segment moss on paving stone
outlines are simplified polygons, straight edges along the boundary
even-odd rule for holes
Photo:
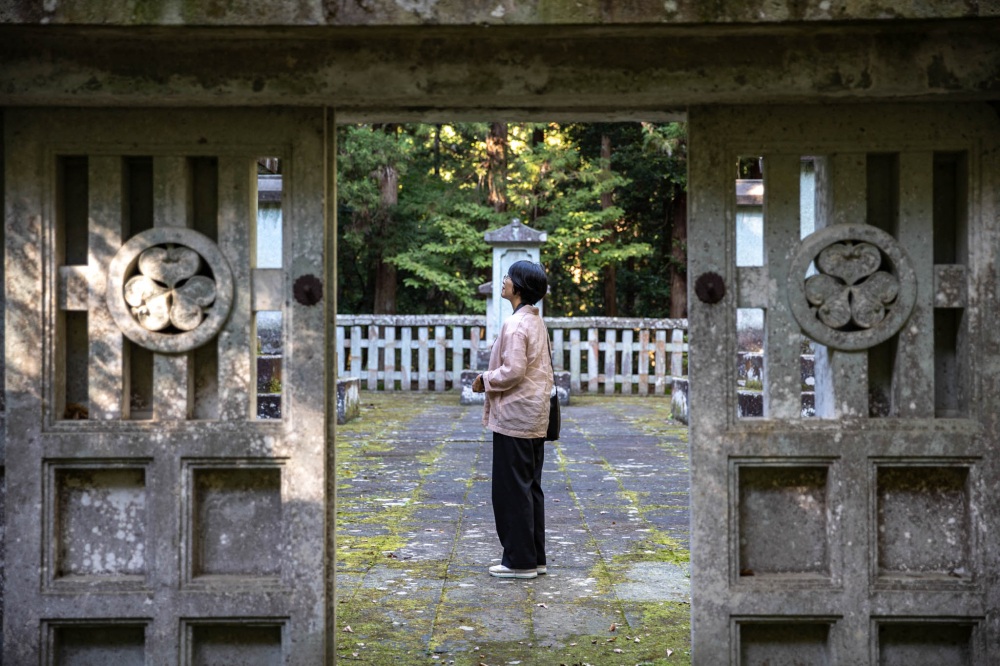
[[[646,523],[625,554],[600,558],[589,573],[601,594],[548,601],[536,599],[535,581],[517,581],[509,588],[499,588],[474,578],[467,579],[481,588],[484,597],[479,605],[457,593],[446,560],[398,560],[409,541],[424,492],[424,484],[445,452],[447,423],[433,444],[412,455],[406,488],[390,502],[377,504],[356,485],[377,471],[383,456],[394,456],[397,448],[408,444],[407,427],[435,407],[455,404],[454,395],[414,394],[395,396],[367,394],[362,418],[339,428],[337,450],[338,498],[337,571],[353,575],[351,589],[338,589],[336,650],[339,663],[389,664],[532,665],[618,666],[690,664],[690,609],[688,603],[661,601],[627,601],[627,610],[613,593],[615,586],[627,582],[630,568],[643,563],[686,564],[690,555],[677,541],[644,519],[647,512],[680,508],[672,504],[650,504],[646,492],[627,490],[619,479],[615,494],[619,502]],[[662,405],[642,405],[643,409],[631,409],[640,399],[608,399],[589,396],[573,402],[618,414],[630,428],[655,437],[665,455],[686,457],[686,430],[661,418]],[[541,613],[558,613],[565,618],[620,618],[602,633],[549,635],[544,626],[567,621]],[[563,443],[557,443],[555,461],[560,474],[567,478],[569,463]],[[586,420],[589,407],[572,416],[578,421]],[[586,550],[600,546],[591,534]],[[614,473],[614,466],[602,459],[599,463]],[[475,479],[471,473],[466,485],[470,490]],[[579,499],[568,486],[572,499],[579,507]],[[508,632],[510,640],[496,640]]]

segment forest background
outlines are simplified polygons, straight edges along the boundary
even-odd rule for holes
[[[545,303],[547,316],[686,317],[686,125],[679,123],[492,123],[346,125],[338,127],[338,311],[345,314],[479,314],[486,308],[476,288],[491,279],[492,252],[482,235],[515,219],[549,236],[540,253],[551,284]]]

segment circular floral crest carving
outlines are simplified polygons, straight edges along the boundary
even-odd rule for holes
[[[228,264],[215,243],[205,236],[191,229],[175,227],[158,227],[138,234],[123,245],[109,266],[107,301],[111,313],[123,334],[141,346],[163,353],[182,353],[200,346],[215,336],[228,316],[232,303],[233,282]]]
[[[867,225],[846,224],[824,228],[802,240],[793,258],[788,279],[788,289],[792,313],[805,333],[818,342],[835,349],[853,351],[869,348],[886,340],[899,331],[912,311],[916,293],[915,275],[908,256],[892,236],[877,228]],[[815,265],[816,273],[806,279],[809,264]]]

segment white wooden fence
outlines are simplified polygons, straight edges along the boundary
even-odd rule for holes
[[[441,315],[338,315],[336,352],[339,377],[358,376],[367,390],[425,390],[443,391],[459,385],[463,371],[476,368],[477,354],[487,354],[491,341],[485,340],[485,316]],[[666,395],[672,378],[686,375],[686,340],[687,319],[587,318],[544,318],[552,337],[553,360],[555,371],[569,371],[571,392]]]

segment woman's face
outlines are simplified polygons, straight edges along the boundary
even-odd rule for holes
[[[509,275],[504,275],[502,282],[501,298],[512,301],[514,294],[514,289],[512,281]]]

